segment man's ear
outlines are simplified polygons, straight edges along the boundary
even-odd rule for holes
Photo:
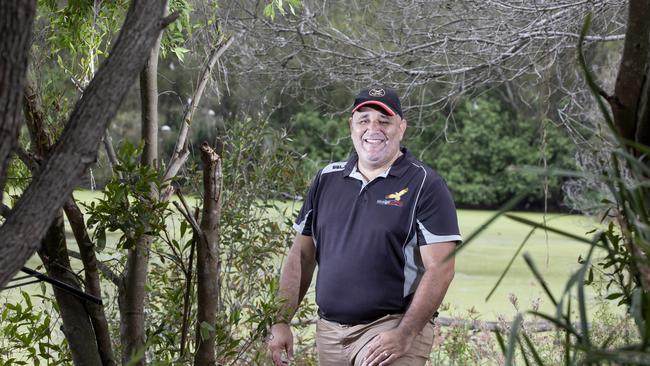
[[[351,131],[352,128],[352,117],[349,117],[348,122],[348,124]]]

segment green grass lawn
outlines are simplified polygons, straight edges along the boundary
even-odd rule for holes
[[[479,318],[483,320],[494,320],[500,314],[510,316],[516,313],[516,309],[509,301],[509,294],[516,294],[521,311],[528,309],[534,300],[541,299],[541,310],[552,311],[551,307],[521,256],[516,259],[510,271],[490,300],[486,302],[485,299],[518,246],[530,231],[530,227],[502,217],[460,252],[456,260],[456,275],[445,299],[449,309],[443,312],[443,316],[466,316],[469,309],[473,308],[480,314]],[[552,289],[557,295],[561,292],[570,273],[576,269],[578,256],[585,253],[587,245],[550,233],[538,230],[529,240],[522,252],[529,252]],[[584,216],[551,214],[546,216],[547,225],[579,235],[583,235],[597,224]],[[462,233],[465,238],[495,213],[491,211],[459,210],[458,214]],[[79,201],[88,202],[99,196],[99,192],[77,191],[75,195]],[[299,209],[300,202],[284,202],[278,205],[289,212]],[[537,213],[520,213],[520,215],[536,222],[542,222],[545,215]],[[41,262],[35,255],[27,264],[33,268]],[[70,248],[77,250],[72,235],[68,233]],[[119,235],[109,233],[108,239],[109,243],[118,239]],[[3,295],[10,293],[18,295],[17,291],[6,291]],[[79,262],[73,259],[75,267],[80,266]],[[281,213],[271,213],[281,219]]]
[[[540,308],[545,311],[552,311],[552,307],[521,255],[525,252],[529,252],[553,293],[558,297],[571,273],[578,268],[578,257],[586,253],[589,245],[538,229],[529,240],[497,290],[488,301],[485,300],[509,261],[530,230],[529,226],[501,217],[491,226],[460,252],[456,260],[456,274],[445,300],[453,308],[455,313],[461,313],[473,307],[479,311],[482,320],[491,320],[500,314],[513,316],[517,311],[509,299],[510,294],[516,294],[520,310],[529,309],[534,301],[541,299]],[[518,215],[537,222],[543,222],[545,217],[548,226],[588,238],[587,232],[594,228],[596,222],[584,216],[551,214],[546,216],[536,213],[515,213]],[[487,211],[461,210],[458,215],[462,233],[466,237],[495,213]]]

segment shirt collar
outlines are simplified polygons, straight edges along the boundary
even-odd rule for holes
[[[408,168],[412,159],[412,154],[404,147],[400,148],[402,154],[392,165],[387,171],[380,176],[386,177],[388,175],[397,177],[401,177],[405,172]],[[352,152],[345,166],[343,174],[345,177],[349,177],[353,173],[358,172],[357,165],[358,160],[358,156],[356,152]]]

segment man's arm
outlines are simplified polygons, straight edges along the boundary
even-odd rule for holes
[[[287,364],[282,359],[282,353],[286,351],[288,358],[293,358],[293,336],[289,324],[299,305],[306,293],[310,285],[316,263],[314,242],[311,236],[297,234],[295,238],[282,271],[280,281],[280,296],[283,302],[279,315],[279,322],[275,324],[271,327],[271,333],[268,345],[269,350],[274,363],[278,366]]]
[[[445,261],[448,255],[454,251],[455,242],[445,242],[426,245],[419,247],[425,270],[409,307],[397,328],[378,334],[371,342],[364,365],[374,366],[378,365],[383,366],[389,364],[406,353],[417,335],[431,318],[441,303],[454,276],[454,268],[455,262],[453,257]]]

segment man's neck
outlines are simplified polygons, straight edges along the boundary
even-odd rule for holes
[[[357,164],[357,167],[359,171],[368,182],[372,181],[377,177],[389,169],[393,164],[403,153],[399,150],[398,153],[387,163],[380,166],[366,166],[359,160]]]

